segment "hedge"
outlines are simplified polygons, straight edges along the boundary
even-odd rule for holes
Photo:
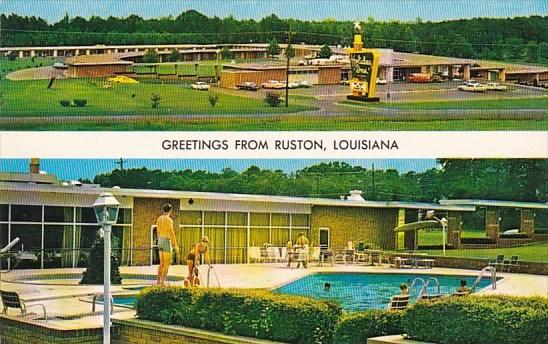
[[[491,344],[527,344],[548,343],[548,330],[546,326],[548,322],[548,299],[539,297],[483,296],[471,296],[464,297],[452,297],[444,298],[436,302],[419,303],[407,310],[402,320],[404,331],[410,338],[418,340],[437,343],[466,344],[474,343]]]
[[[402,316],[405,312],[397,311],[375,310],[366,311],[351,313],[343,317],[337,326],[334,334],[334,338],[333,342],[339,344],[365,344],[368,338],[386,335],[393,335],[403,333],[402,320]]]
[[[333,302],[316,300],[305,297],[276,294],[270,291],[253,289],[185,288],[175,287],[156,287],[144,289],[138,296],[136,303],[137,316],[142,319],[160,322],[166,324],[180,325],[214,331],[232,335],[237,335],[279,341],[289,343],[331,343],[333,334],[342,312],[340,306]]]

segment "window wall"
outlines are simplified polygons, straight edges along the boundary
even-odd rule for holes
[[[208,211],[185,211],[180,211],[180,228],[178,239],[184,257],[203,235],[208,235],[210,242],[210,255],[213,263],[247,263],[247,248],[253,246],[262,246],[266,244],[280,247],[285,246],[288,240],[295,240],[299,233],[304,232],[308,237],[309,231],[309,214],[268,213]]]
[[[0,262],[4,268],[8,266],[18,268],[54,268],[81,267],[85,266],[92,245],[98,235],[99,229],[93,208],[83,207],[72,207],[41,205],[16,205],[0,204],[0,246],[4,246],[18,236],[21,240],[13,249],[26,252],[26,257],[31,258],[19,261],[16,266],[14,260]],[[122,263],[126,265],[130,264],[131,254],[132,209],[120,209],[118,221],[113,227],[113,254],[117,255]]]

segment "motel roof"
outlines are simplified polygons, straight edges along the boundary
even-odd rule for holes
[[[400,67],[418,67],[426,65],[471,65],[477,62],[471,59],[457,58],[442,56],[420,54],[400,52],[393,51],[391,54],[391,61],[386,64],[387,66]],[[383,62],[381,65],[385,65]]]
[[[133,53],[124,53],[122,54],[101,54],[85,55],[81,55],[69,58],[66,60],[66,64],[75,66],[98,65],[132,65],[134,62],[121,59],[129,57],[136,55]]]
[[[540,73],[544,73],[548,72],[548,66],[525,65],[523,64],[508,63],[497,61],[488,61],[482,60],[477,62],[478,66],[474,66],[470,69],[475,70],[495,70],[504,69],[506,74],[521,74]]]
[[[151,198],[194,199],[229,201],[257,202],[291,204],[298,204],[314,206],[334,206],[349,207],[372,208],[393,208],[422,209],[446,211],[475,211],[476,207],[473,205],[462,205],[456,204],[445,205],[433,203],[390,201],[356,201],[335,199],[263,195],[241,194],[185,191],[118,188],[116,187],[108,188],[86,185],[79,186],[69,185],[46,185],[0,182],[0,191],[25,192],[64,193],[68,194],[91,195],[98,195],[103,192],[111,192],[114,196],[127,197]]]
[[[526,202],[507,201],[497,200],[488,200],[466,199],[455,199],[451,200],[441,200],[439,204],[446,205],[469,205],[481,207],[496,207],[515,208],[538,209],[548,209],[548,203]]]

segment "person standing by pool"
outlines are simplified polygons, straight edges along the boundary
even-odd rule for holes
[[[205,262],[212,268],[210,260],[209,247],[209,240],[207,236],[204,236],[190,251],[187,256],[188,274],[189,286],[195,286],[198,273],[197,272],[201,255],[204,255]]]
[[[172,212],[172,204],[167,203],[162,206],[163,213],[156,221],[157,241],[159,252],[160,264],[158,268],[157,285],[164,286],[172,259],[172,251],[178,252],[179,249],[173,227],[173,221],[170,216]]]
[[[287,267],[290,268],[291,266],[291,262],[293,258],[293,245],[292,241],[288,241],[286,245],[286,257],[284,258],[287,258]]]
[[[305,236],[303,232],[300,232],[295,245],[295,250],[298,254],[298,261],[297,268],[301,267],[300,266],[301,260],[304,268],[307,268],[308,258],[308,248],[309,242],[307,238]]]

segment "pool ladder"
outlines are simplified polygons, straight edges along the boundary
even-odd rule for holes
[[[104,295],[103,293],[97,293],[93,295],[92,304],[92,312],[94,313],[96,308],[96,304],[98,300],[98,298]],[[111,306],[110,313],[113,314],[114,312],[114,304],[112,295],[110,295]]]
[[[437,295],[441,294],[440,288],[440,284],[438,279],[434,277],[429,277],[429,278],[425,280],[420,277],[416,277],[412,282],[409,288],[410,291],[418,282],[422,282],[421,283],[422,286],[417,298],[417,301],[421,300],[426,294],[428,286],[429,286],[431,282],[435,283],[435,285],[437,289]]]
[[[495,290],[496,288],[497,277],[496,276],[496,270],[495,268],[491,266],[487,266],[482,269],[479,273],[471,289],[473,292],[481,280],[484,276],[485,273],[489,272],[491,275],[491,281],[492,289]]]

